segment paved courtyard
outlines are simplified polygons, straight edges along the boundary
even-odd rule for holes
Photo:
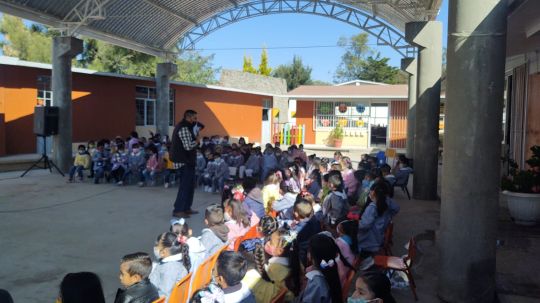
[[[167,230],[176,188],[165,189],[161,187],[139,188],[135,186],[119,187],[109,184],[94,185],[89,183],[66,184],[64,179],[47,171],[35,170],[24,178],[19,178],[20,172],[0,173],[0,288],[9,289],[16,302],[53,302],[57,294],[60,281],[67,272],[94,271],[101,277],[108,302],[112,302],[118,286],[118,273],[119,259],[125,254],[138,251],[151,252],[157,234]],[[501,208],[499,232],[503,244],[497,251],[498,290],[501,302],[538,302],[540,298],[540,279],[537,273],[540,267],[537,258],[540,253],[540,227],[525,228],[516,226],[511,222],[505,209]],[[414,265],[420,302],[438,302],[436,295],[437,269],[438,256],[436,243],[439,220],[439,202],[407,200],[403,193],[396,189],[396,198],[401,207],[401,212],[395,219],[394,242],[394,253],[398,255],[405,254],[404,245],[411,236],[417,236],[419,254]],[[198,191],[195,196],[194,207],[202,211],[209,204],[219,202],[219,196]],[[411,292],[407,289],[393,290],[398,302],[414,302]],[[203,224],[202,213],[187,220],[196,234],[200,234]]]

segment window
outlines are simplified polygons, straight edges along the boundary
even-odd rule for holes
[[[317,129],[334,128],[338,124],[345,128],[352,129],[367,129],[370,112],[370,108],[368,104],[360,102],[332,102],[324,101],[315,103],[315,111],[316,115],[315,120],[315,128]]]
[[[53,106],[53,102],[51,86],[51,81],[50,76],[46,76],[44,75],[42,76],[38,76],[37,81],[37,100],[36,104],[38,105],[45,106]]]
[[[155,88],[151,87],[136,86],[136,126],[151,126],[155,125],[156,117],[156,100],[157,94]],[[174,102],[175,90],[170,88],[169,93],[169,124],[170,126],[174,125]]]

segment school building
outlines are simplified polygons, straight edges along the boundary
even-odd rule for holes
[[[138,131],[140,136],[148,137],[151,130],[155,132],[156,116],[156,91],[154,78],[104,73],[85,69],[73,68],[73,143],[119,136],[125,137],[133,130]],[[210,85],[201,85],[172,81],[171,86],[169,123],[171,133],[173,124],[182,119],[183,112],[187,109],[193,109],[199,113],[199,120],[206,125],[201,135],[228,135],[232,137],[244,136],[252,142],[270,141],[272,94]],[[33,115],[35,106],[44,105],[55,105],[51,89],[51,65],[24,61],[5,56],[0,58],[0,156],[9,155],[34,153],[38,151],[41,143],[33,133]],[[263,127],[266,133],[263,139]],[[262,117],[266,114],[264,124]]]
[[[334,86],[301,86],[288,93],[261,91],[244,87],[236,88],[214,85],[202,85],[172,81],[170,93],[169,130],[181,119],[184,111],[190,107],[199,113],[199,120],[206,126],[201,135],[228,135],[233,138],[243,136],[250,142],[265,143],[274,141],[285,133],[296,128],[296,140],[285,141],[286,144],[330,145],[327,139],[330,131],[338,124],[344,128],[343,147],[370,148],[405,148],[407,132],[407,85],[389,85],[366,81],[354,81]],[[156,91],[154,78],[106,73],[73,67],[73,144],[104,138],[113,138],[119,135],[124,137],[134,130],[147,137],[151,131],[156,132]],[[34,107],[55,105],[51,89],[51,65],[47,64],[23,61],[16,58],[3,56],[0,60],[0,156],[33,153],[42,151],[42,141],[37,139],[33,132],[33,117]],[[285,110],[280,110],[277,105],[277,99],[285,100]],[[259,76],[255,76],[259,82],[265,80]],[[49,137],[48,150],[53,145]]]

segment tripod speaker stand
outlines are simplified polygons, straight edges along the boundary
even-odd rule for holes
[[[42,137],[43,143],[43,149],[42,153],[41,158],[29,167],[20,177],[24,177],[28,172],[34,168],[38,168],[47,169],[52,173],[53,166],[57,172],[64,176],[64,174],[49,158],[47,154],[46,141],[46,137],[49,136],[58,134],[59,107],[50,106],[36,106],[34,112],[34,132],[38,137]],[[43,161],[43,167],[38,165]]]
[[[40,159],[38,160],[34,163],[20,176],[21,178],[25,176],[28,172],[34,168],[48,169],[52,174],[52,168],[54,167],[56,171],[64,177],[65,176],[63,172],[55,165],[53,161],[50,160],[47,154],[46,144],[46,140],[47,141],[45,136],[40,136],[43,140],[43,151]],[[42,162],[43,162],[43,166],[41,167],[38,165]]]

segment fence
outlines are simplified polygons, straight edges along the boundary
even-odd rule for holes
[[[274,123],[272,132],[273,136],[273,143],[278,142],[283,145],[304,144],[305,132],[305,125],[296,125],[289,123]]]

